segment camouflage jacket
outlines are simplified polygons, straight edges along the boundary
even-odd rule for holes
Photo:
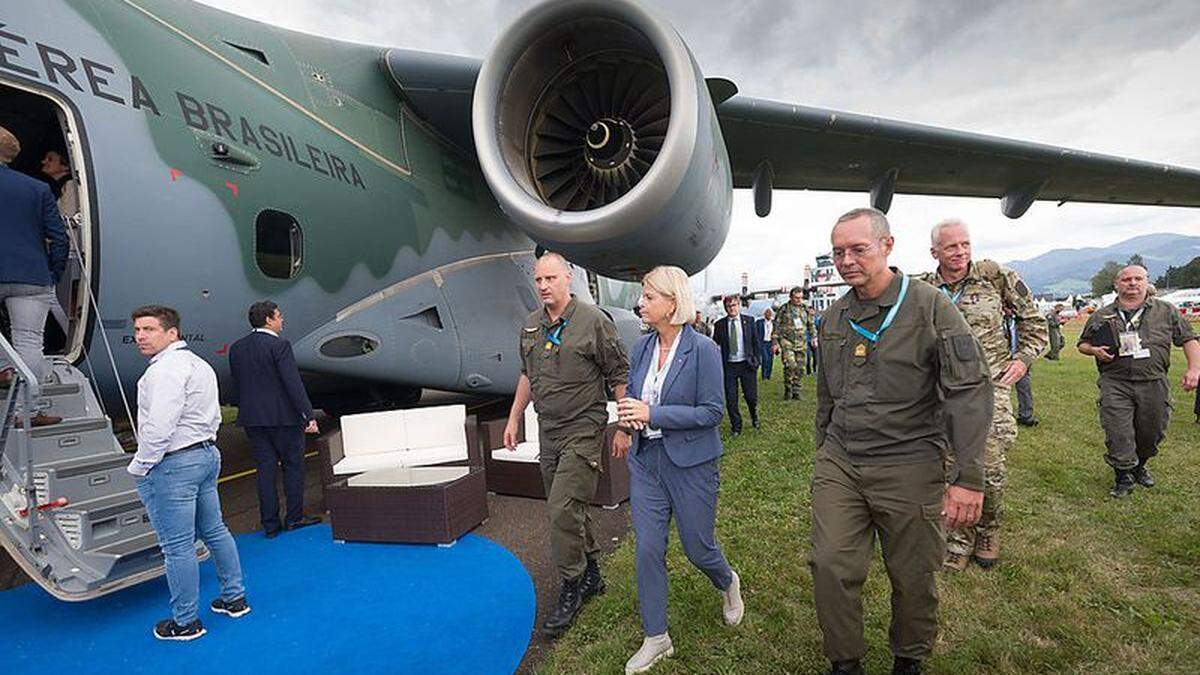
[[[806,335],[813,331],[812,314],[804,304],[798,307],[788,301],[778,309],[775,318],[774,331],[772,337],[773,344],[778,345],[780,339],[792,342],[796,346],[803,346],[806,342]]]
[[[979,260],[971,263],[966,277],[955,284],[946,284],[938,271],[923,274],[920,278],[939,289],[954,302],[964,316],[982,347],[993,378],[997,377],[1015,357],[1030,366],[1047,349],[1049,337],[1046,319],[1038,309],[1030,290],[1016,272],[990,260]],[[1004,330],[1004,314],[1010,312],[1016,322],[1017,342],[1015,353],[1011,351]]]

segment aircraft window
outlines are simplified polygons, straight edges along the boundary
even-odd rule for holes
[[[265,65],[270,65],[267,57],[264,52],[258,49],[233,43],[229,41],[224,41],[227,45],[244,53]]]
[[[329,340],[320,345],[319,350],[322,355],[333,358],[350,358],[370,354],[380,346],[379,341],[362,335],[343,335]]]
[[[281,279],[290,279],[296,276],[301,268],[303,260],[303,235],[300,226],[293,216],[281,211],[268,209],[261,212],[256,219],[255,236],[255,254],[257,265],[266,276]]]

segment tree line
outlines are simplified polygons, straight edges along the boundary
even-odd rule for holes
[[[1154,280],[1154,285],[1160,289],[1169,288],[1189,288],[1200,287],[1200,255],[1183,266],[1169,266],[1164,274]],[[1126,265],[1140,265],[1145,267],[1144,258],[1139,254],[1133,254],[1124,264],[1114,261],[1107,261],[1104,265],[1091,279],[1092,296],[1099,297],[1113,290],[1113,281],[1117,273]]]

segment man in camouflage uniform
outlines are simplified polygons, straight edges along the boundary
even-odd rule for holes
[[[1065,343],[1061,329],[1062,321],[1060,313],[1063,309],[1062,304],[1056,304],[1053,308],[1046,316],[1049,333],[1049,351],[1046,357],[1049,360],[1059,360],[1059,354]]]
[[[776,318],[772,338],[772,353],[781,355],[784,371],[784,399],[800,399],[802,377],[805,366],[805,353],[807,336],[812,330],[812,316],[803,302],[803,291],[799,286],[791,288],[789,302],[779,308]]]
[[[948,219],[936,225],[931,232],[931,254],[938,262],[937,271],[924,274],[923,279],[941,290],[962,312],[984,351],[993,384],[1004,391],[994,392],[994,414],[987,440],[985,460],[985,500],[981,517],[975,527],[948,532],[945,570],[962,571],[972,557],[984,569],[995,566],[999,557],[999,528],[1005,478],[1005,454],[1016,440],[1017,432],[1009,391],[1047,347],[1048,337],[1046,321],[1037,308],[1029,288],[1015,272],[989,260],[972,262],[969,232],[964,222]],[[1003,329],[1006,309],[1011,313],[1016,327],[1017,343],[1015,351],[1011,351]]]

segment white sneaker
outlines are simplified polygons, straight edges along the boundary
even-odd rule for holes
[[[736,626],[740,624],[744,614],[744,605],[740,591],[740,579],[736,572],[732,572],[732,580],[728,590],[722,591],[723,601],[723,617],[726,624],[732,626]]]
[[[660,635],[645,637],[640,648],[627,662],[625,668],[626,675],[645,672],[649,670],[660,660],[672,656],[674,652],[673,645],[669,634],[664,633]]]

